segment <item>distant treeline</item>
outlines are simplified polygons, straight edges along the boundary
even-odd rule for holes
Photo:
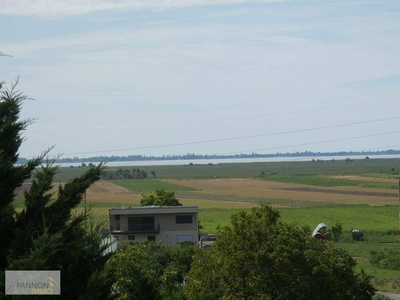
[[[119,169],[115,171],[104,171],[102,175],[103,175],[102,178],[106,180],[130,179],[145,179],[147,178],[147,174],[145,171],[133,168],[132,170],[119,168],[121,169]]]
[[[255,153],[247,154],[225,155],[202,155],[196,154],[174,155],[152,156],[139,155],[119,156],[99,156],[84,158],[75,157],[73,158],[60,158],[55,161],[59,163],[68,163],[93,162],[91,163],[100,162],[109,162],[132,161],[152,161],[175,160],[190,160],[213,159],[223,159],[246,158],[262,158],[285,157],[298,157],[321,156],[344,156],[367,155],[400,155],[400,150],[388,149],[390,150],[376,151],[350,151],[328,152],[315,152],[307,151],[303,152],[283,153],[278,152],[273,154],[261,154]],[[29,161],[24,158],[19,158],[17,164],[25,164]]]

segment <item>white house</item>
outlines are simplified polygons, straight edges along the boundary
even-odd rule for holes
[[[197,243],[199,234],[198,221],[198,206],[141,206],[143,207],[115,208],[109,209],[110,229],[110,234],[120,241],[127,240],[133,240],[141,242],[146,240],[159,241],[164,244],[173,244],[186,241]]]

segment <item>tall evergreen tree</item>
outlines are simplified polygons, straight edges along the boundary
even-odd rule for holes
[[[12,204],[15,196],[15,190],[23,184],[24,180],[30,177],[32,172],[40,163],[44,154],[40,157],[32,160],[25,165],[15,166],[19,155],[18,151],[23,141],[22,133],[33,120],[19,120],[21,103],[28,98],[15,90],[15,85],[10,89],[1,89],[0,100],[0,239],[1,243],[0,252],[0,268],[4,269],[6,265],[6,257],[11,240],[14,226],[14,221],[15,210]]]
[[[85,226],[87,215],[83,212],[74,214],[74,209],[81,203],[84,192],[96,181],[100,179],[103,168],[102,164],[91,168],[84,174],[63,185],[59,185],[57,194],[52,193],[54,176],[58,171],[58,167],[54,166],[53,161],[42,162],[48,151],[24,165],[17,166],[18,152],[23,140],[22,133],[33,120],[20,120],[20,114],[21,106],[26,97],[17,91],[14,84],[11,89],[2,89],[0,102],[0,263],[2,276],[0,282],[0,299],[4,291],[4,278],[5,270],[61,270],[61,299],[107,299],[110,295],[111,284],[113,280],[111,274],[105,267],[109,257],[103,254],[107,245],[101,246],[100,228],[94,225],[89,227]],[[24,181],[33,175],[30,190],[24,193],[25,199],[24,208],[17,214],[13,204],[16,189],[22,185]],[[26,295],[19,298],[26,299]]]

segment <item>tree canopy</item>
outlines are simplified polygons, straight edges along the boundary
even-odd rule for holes
[[[175,246],[168,245],[168,246],[152,242],[147,242],[143,243],[132,243],[123,245],[118,253],[111,258],[109,264],[114,271],[117,279],[112,286],[118,299],[133,299],[142,300],[146,299],[153,300],[159,299],[170,300],[182,300],[186,299],[183,293],[182,287],[186,274],[189,271],[195,249],[194,243],[185,243]]]
[[[149,206],[153,205],[160,206],[182,206],[182,205],[176,197],[174,192],[168,191],[164,189],[157,189],[155,193],[145,194],[147,195],[142,195],[141,204],[143,206]]]
[[[189,280],[185,286],[185,293],[189,299],[267,299],[371,299],[375,291],[370,282],[371,277],[362,272],[356,274],[355,269],[356,261],[344,250],[336,247],[333,242],[318,240],[311,237],[309,233],[292,225],[281,223],[279,213],[267,205],[263,205],[259,208],[253,208],[250,212],[242,211],[232,216],[231,225],[223,228],[220,233],[219,237],[210,250],[204,251],[199,250],[195,256],[189,275]]]

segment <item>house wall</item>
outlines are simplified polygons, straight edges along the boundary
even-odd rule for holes
[[[110,224],[112,229],[115,229],[119,222],[121,232],[128,231],[128,218],[134,216],[153,216],[155,224],[160,224],[160,233],[156,234],[152,233],[130,234],[123,233],[119,234],[115,232],[111,234],[118,237],[119,241],[129,240],[129,235],[134,236],[134,240],[141,242],[147,240],[149,236],[155,236],[156,241],[160,241],[164,244],[174,244],[183,239],[185,240],[191,238],[191,242],[197,243],[198,239],[198,217],[197,213],[170,213],[166,214],[143,214],[119,215],[119,221],[115,219],[115,215],[110,215]],[[192,215],[192,223],[176,224],[176,216],[182,215]]]

